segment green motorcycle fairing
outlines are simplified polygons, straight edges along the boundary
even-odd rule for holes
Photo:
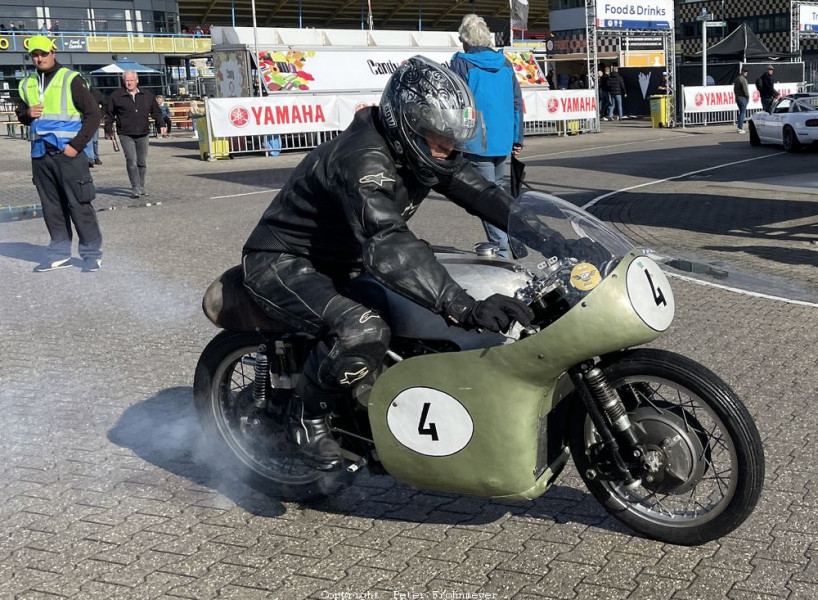
[[[633,251],[622,259],[614,271],[558,320],[536,334],[512,343],[483,349],[419,356],[400,361],[377,379],[369,401],[369,416],[379,459],[393,478],[416,487],[488,497],[532,499],[542,494],[569,455],[562,441],[563,431],[549,431],[541,425],[570,388],[560,376],[571,367],[591,357],[647,343],[659,336],[661,331],[648,326],[635,308],[628,281],[632,264],[637,260],[640,269],[646,259]],[[559,435],[561,451],[538,470],[538,448],[548,443],[544,436]],[[673,308],[671,292],[665,278],[662,292],[671,299],[669,326]],[[652,292],[654,284],[645,270]]]

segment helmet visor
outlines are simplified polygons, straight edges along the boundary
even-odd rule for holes
[[[478,153],[485,150],[485,128],[481,112],[471,107],[442,109],[428,104],[414,103],[408,103],[403,106],[406,124],[416,135],[430,142],[455,150],[463,152]]]

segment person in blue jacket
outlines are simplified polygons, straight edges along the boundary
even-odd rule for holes
[[[501,50],[492,49],[492,35],[484,19],[474,14],[468,14],[463,19],[459,28],[460,40],[465,51],[456,53],[452,58],[450,68],[466,81],[473,93],[478,110],[482,113],[486,128],[485,147],[469,147],[464,155],[487,180],[502,186],[506,160],[510,153],[519,154],[523,145],[523,106],[521,90],[512,66]],[[489,241],[499,245],[501,257],[508,257],[508,238],[507,233],[484,221],[483,225]]]

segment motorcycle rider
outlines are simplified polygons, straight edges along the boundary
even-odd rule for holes
[[[307,154],[264,213],[243,248],[244,285],[264,311],[320,339],[307,358],[293,394],[289,414],[289,433],[305,463],[322,470],[337,470],[342,464],[340,448],[330,432],[328,418],[336,401],[350,397],[354,387],[372,380],[388,349],[391,331],[377,312],[351,298],[343,287],[364,270],[386,287],[443,316],[451,326],[506,331],[514,320],[528,326],[533,315],[525,303],[498,293],[482,301],[475,300],[449,276],[428,245],[411,234],[406,223],[432,189],[445,196],[470,213],[505,230],[512,198],[501,188],[483,178],[460,154],[467,142],[482,141],[484,130],[470,89],[456,74],[428,59],[417,55],[400,66],[388,81],[379,106],[360,109],[348,129]],[[547,241],[564,246],[572,243],[555,232]]]

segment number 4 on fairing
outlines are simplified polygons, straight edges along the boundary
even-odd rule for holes
[[[439,439],[435,423],[429,423],[427,427],[425,424],[427,419],[430,406],[429,401],[423,404],[420,420],[418,427],[418,433],[421,435],[430,435],[433,441],[438,441]]]
[[[645,269],[644,272],[646,276],[652,292],[653,296],[655,302],[657,307],[661,305],[667,306],[667,302],[661,289],[661,288],[655,285],[648,269]]]

